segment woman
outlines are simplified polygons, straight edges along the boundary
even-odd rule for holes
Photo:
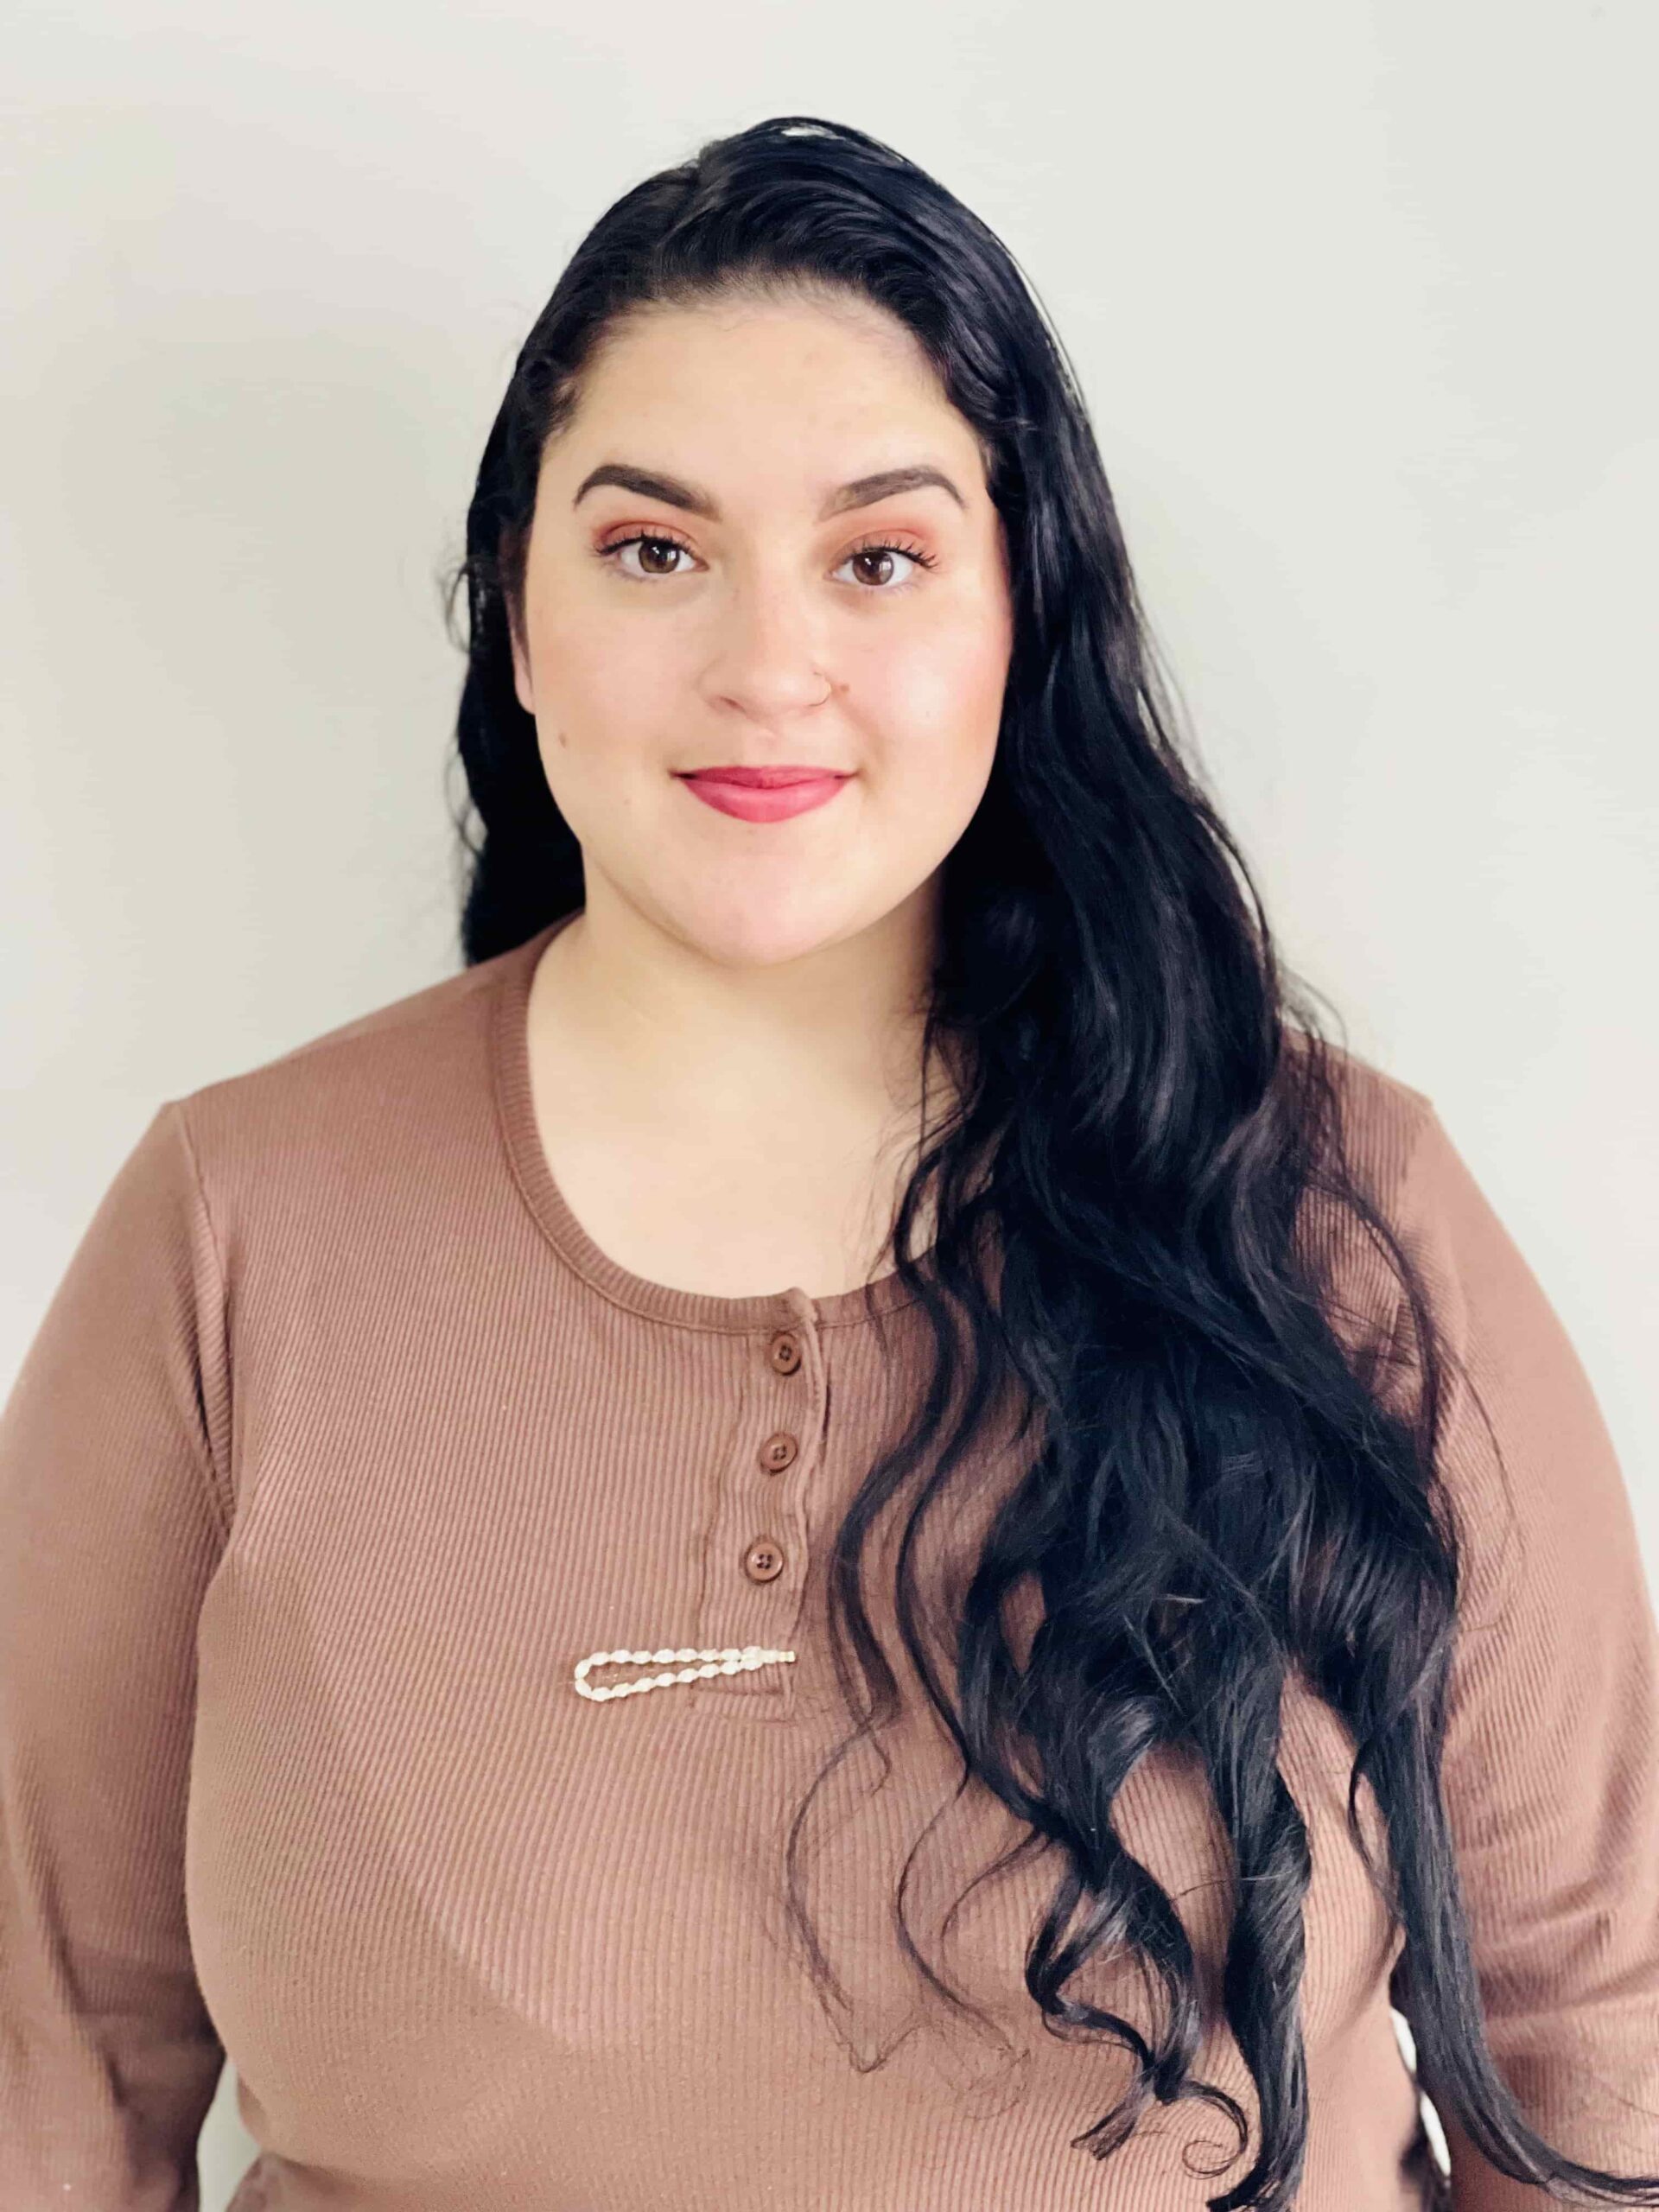
[[[861,132],[785,118],[748,129],[625,194],[582,244],[518,356],[469,511],[460,748],[476,815],[457,976],[160,1109],[105,1196],[31,1349],[3,1425],[0,2202],[125,2209],[194,2202],[194,2141],[227,2051],[260,2154],[236,2207],[915,2212],[1390,2208],[1447,2200],[1389,2008],[1407,2018],[1461,2207],[1505,2212],[1549,2191],[1659,2203],[1659,1644],[1621,1474],[1574,1351],[1423,1094],[1327,1043],[1281,971],[1243,861],[1176,751],[1101,463],[1065,359],[1003,247],[938,183]]]

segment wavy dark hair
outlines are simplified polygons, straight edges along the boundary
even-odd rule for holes
[[[1353,1733],[1347,1827],[1405,1940],[1389,1994],[1410,2018],[1421,2083],[1505,2176],[1618,2203],[1659,2203],[1659,2177],[1621,2177],[1566,2158],[1530,2128],[1490,2053],[1440,1779],[1459,1573],[1457,1525],[1435,1466],[1451,1366],[1413,1262],[1344,1154],[1337,1076],[1308,990],[1283,970],[1246,864],[1185,760],[1077,377],[1014,260],[983,223],[922,169],[865,132],[808,117],[776,117],[718,140],[624,194],[582,241],[519,353],[483,454],[447,610],[467,604],[457,747],[480,836],[463,813],[462,957],[470,964],[511,949],[583,901],[581,849],[553,801],[513,678],[511,642],[543,443],[569,419],[596,342],[635,307],[838,290],[881,305],[913,333],[977,440],[1008,543],[1015,630],[996,753],[982,805],[943,867],[941,930],[922,1056],[967,1044],[956,1110],[906,1184],[886,1249],[931,1328],[933,1371],[905,1435],[872,1466],[831,1547],[828,1586],[836,1676],[854,1726],[829,1764],[894,1718],[899,1692],[862,1593],[864,1551],[878,1517],[918,1477],[894,1577],[900,1637],[964,1769],[1065,1863],[1025,1962],[1025,1984],[1052,2032],[1109,2037],[1137,2060],[1129,2089],[1072,2144],[1103,2158],[1126,2140],[1150,2101],[1210,2101],[1249,2139],[1237,2100],[1192,2073],[1207,2021],[1192,1948],[1167,1895],[1114,1834],[1113,1800],[1149,1749],[1179,1743],[1197,1751],[1230,1843],[1237,1881],[1220,2002],[1258,2093],[1259,2156],[1211,2212],[1288,2206],[1305,2164],[1308,2093],[1298,2007],[1310,1846],[1276,1759],[1287,1672],[1296,1668]],[[1010,1380],[1039,1446],[995,1519],[936,1654],[915,1570],[918,1537]],[[1344,1351],[1295,1221],[1310,1194],[1334,1203],[1386,1252],[1415,1332],[1411,1404],[1390,1411],[1367,1358]],[[1155,2037],[1067,1992],[1083,1964],[1109,1944],[1130,1946],[1162,1986],[1168,2020]],[[1045,1616],[1022,1666],[1006,1639],[1002,1601],[1027,1577],[1041,1588]],[[1385,1818],[1389,1866],[1374,1866],[1356,1818],[1362,1776]],[[790,1833],[791,1910],[818,1978],[829,1975],[794,1878],[804,1805]],[[919,1262],[909,1252],[931,1192],[938,1227]]]

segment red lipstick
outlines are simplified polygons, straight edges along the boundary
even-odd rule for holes
[[[849,778],[849,774],[810,766],[778,765],[764,766],[728,765],[683,773],[677,779],[705,804],[737,818],[756,823],[768,823],[791,817],[827,803]]]

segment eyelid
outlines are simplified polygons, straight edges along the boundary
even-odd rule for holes
[[[875,530],[848,549],[843,559],[862,551],[879,549],[897,550],[918,560],[932,560],[925,544],[906,544],[903,540],[914,537],[915,534],[899,528],[883,531]]]
[[[636,525],[620,526],[621,535],[613,537],[602,535],[594,550],[601,552],[639,541],[672,543],[690,553],[695,550],[672,527]]]

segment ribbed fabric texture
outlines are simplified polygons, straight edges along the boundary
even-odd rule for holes
[[[196,2139],[226,2052],[260,2155],[234,2200],[251,2212],[1171,2212],[1199,2206],[1244,2171],[1222,2116],[1199,2104],[1156,2109],[1105,2163],[1069,2145],[1128,2078],[1122,2053],[1048,2035],[1021,1984],[1025,1947],[1060,1867],[1048,1853],[977,1887],[942,1948],[941,1916],[1017,1829],[978,1792],[954,1804],[955,1761],[913,1693],[887,1783],[868,1751],[843,1764],[809,1822],[808,1898],[843,1994],[826,2007],[787,1940],[779,1891],[785,1825],[843,1722],[823,1623],[824,1553],[842,1511],[922,1375],[925,1331],[889,1276],[874,1294],[704,1296],[641,1281],[601,1252],[563,1200],[537,1136],[524,1023],[531,978],[552,926],[517,949],[156,1111],[90,1221],[0,1417],[0,2212],[194,2212]],[[1419,1255],[1475,1389],[1458,1394],[1443,1470],[1472,1536],[1446,1784],[1495,2052],[1538,2126],[1580,2157],[1659,2170],[1659,1643],[1626,1491],[1586,1378],[1546,1297],[1421,1093],[1350,1058],[1344,1086],[1357,1155]],[[1303,2012],[1313,2113],[1304,2212],[1396,2212],[1424,2202],[1418,2097],[1390,2020],[1388,1978],[1399,1950],[1344,1826],[1350,1742],[1323,1706],[1294,1694],[1280,1760],[1313,1840]],[[1188,1760],[1150,1758],[1118,1802],[1124,1841],[1172,1892],[1201,1955],[1218,1955],[1230,1898],[1224,1837]],[[795,1661],[603,1701],[577,1694],[575,1665],[594,1651],[750,1646],[793,1650]],[[912,1874],[911,1919],[925,1951],[1001,2026],[994,2044],[930,2000],[891,1932],[891,1898],[907,1851],[938,1814]],[[1451,2128],[1459,2212],[1521,2212],[1543,2199],[1492,2174]],[[1386,1331],[1398,1300],[1363,1238],[1340,1248],[1351,1315]],[[1152,2028],[1148,1995],[1121,1960],[1090,1972],[1080,1992]],[[1199,2069],[1255,2112],[1249,2076],[1224,2037]]]

